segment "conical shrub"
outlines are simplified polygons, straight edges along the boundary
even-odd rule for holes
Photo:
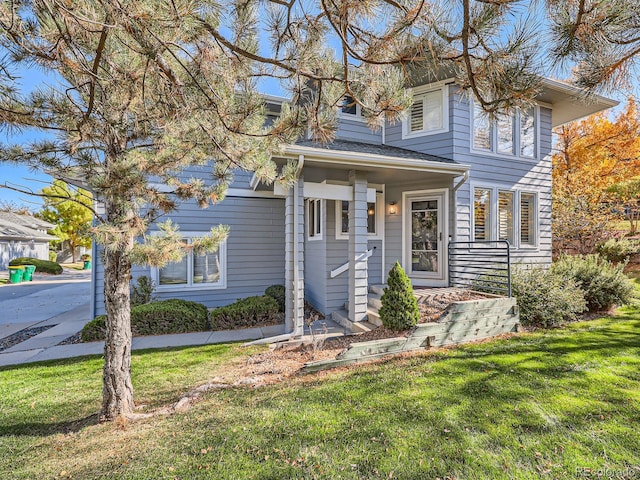
[[[416,298],[413,293],[413,288],[410,280],[401,266],[397,261],[394,266],[390,271],[387,279],[388,287],[386,287],[381,298],[382,306],[379,311],[380,319],[385,327],[394,330],[405,330],[416,325],[420,317],[420,313]]]

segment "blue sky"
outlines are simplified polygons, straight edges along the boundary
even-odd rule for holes
[[[46,174],[34,172],[23,166],[11,165],[0,161],[0,184],[8,184],[36,192],[51,183],[52,178]],[[39,69],[31,68],[22,68],[12,73],[17,74],[19,87],[25,94],[36,88],[47,85],[52,85],[56,83],[55,76],[48,76]],[[35,211],[39,210],[43,202],[40,198],[23,194],[4,188],[0,188],[0,203],[8,202],[21,206],[26,206]],[[14,132],[0,132],[0,142],[7,144],[14,144],[44,136],[40,133],[25,131],[18,134]],[[634,81],[629,90],[622,90],[606,96],[614,98],[624,105],[630,93],[640,93],[639,81]],[[281,95],[276,82],[272,80],[264,85],[261,91],[277,95]],[[621,109],[618,107],[615,111]]]

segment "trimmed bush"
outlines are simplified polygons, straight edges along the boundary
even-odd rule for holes
[[[60,274],[63,272],[63,268],[59,264],[55,262],[28,257],[22,257],[11,260],[9,264],[10,266],[31,265],[36,265],[36,272],[52,274]]]
[[[278,304],[279,312],[285,312],[286,304],[286,293],[284,285],[270,285],[265,291],[265,295],[269,296],[275,299]]]
[[[624,238],[620,239],[614,239],[612,238],[603,243],[598,244],[596,247],[596,252],[600,254],[605,259],[612,262],[622,262],[627,260],[632,255],[640,252],[640,242]]]
[[[634,289],[632,281],[624,274],[624,263],[616,265],[597,255],[581,256],[562,256],[550,267],[553,273],[572,278],[583,292],[589,311],[607,310],[615,305],[623,305],[629,303],[633,298]]]
[[[56,262],[58,254],[55,251],[49,250],[48,254],[49,258],[49,261],[54,262]]]
[[[262,296],[254,296],[241,299],[232,304],[214,309],[210,313],[210,322],[212,330],[220,330],[260,326],[273,325],[279,323],[280,319],[278,313],[278,304],[275,299],[267,295]]]
[[[169,299],[136,306],[131,309],[131,327],[133,336],[195,332],[209,330],[207,321],[208,311],[204,305],[194,302],[178,299]],[[82,341],[104,340],[106,330],[105,323],[106,317],[101,315],[85,325],[81,333]]]
[[[582,291],[573,279],[541,268],[526,269],[522,268],[515,268],[512,273],[511,281],[512,285],[512,292],[520,308],[520,319],[523,325],[542,327],[552,327],[577,320],[579,314],[586,310],[586,302]]]
[[[420,313],[416,298],[414,297],[412,283],[399,263],[397,261],[389,273],[387,282],[389,286],[385,288],[381,298],[382,306],[379,311],[380,319],[385,327],[394,330],[405,330],[416,325],[420,318]]]

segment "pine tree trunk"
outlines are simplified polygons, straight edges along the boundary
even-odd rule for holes
[[[132,338],[130,318],[130,285],[131,263],[128,255],[133,245],[134,240],[131,236],[123,242],[122,247],[115,250],[105,249],[104,260],[104,289],[106,316],[106,337],[104,351],[105,357],[103,373],[103,398],[100,421],[110,421],[121,415],[128,415],[134,412],[133,389],[130,371]]]

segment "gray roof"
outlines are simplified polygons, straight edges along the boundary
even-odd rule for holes
[[[21,215],[9,212],[0,212],[0,237],[18,240],[30,240],[34,239],[50,241],[58,238],[42,231],[55,227],[51,223],[38,219],[30,215]]]
[[[452,164],[457,164],[453,160],[438,156],[418,152],[406,149],[384,145],[379,145],[348,141],[344,140],[334,140],[332,143],[326,144],[317,143],[311,140],[296,141],[296,145],[329,150],[333,151],[354,152],[392,157],[443,163]]]

